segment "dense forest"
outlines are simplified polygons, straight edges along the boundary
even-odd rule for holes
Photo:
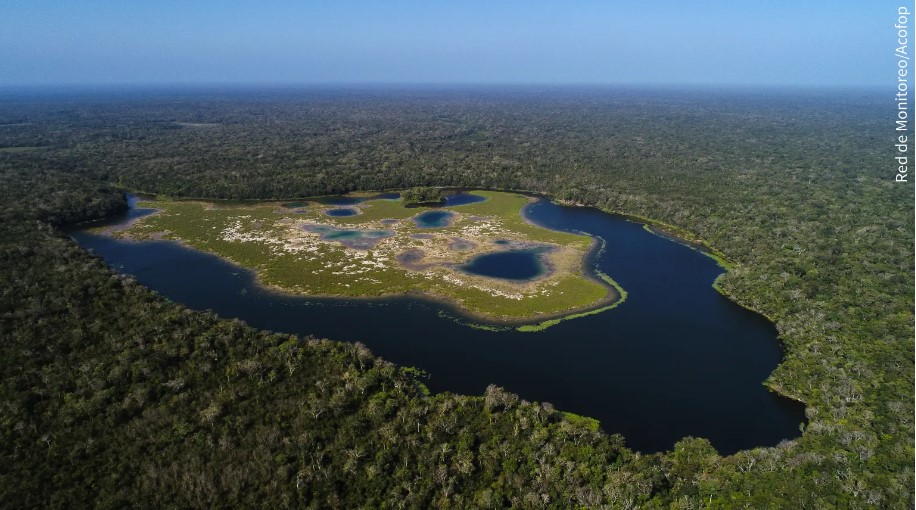
[[[893,183],[893,102],[860,92],[591,89],[399,89],[65,93],[0,95],[0,417],[0,499],[5,507],[250,506],[333,508],[910,508],[914,505],[913,185]],[[351,191],[433,186],[476,187],[538,191],[566,200],[657,220],[723,252],[736,266],[718,283],[727,296],[775,321],[787,356],[766,383],[777,392],[806,403],[808,422],[800,438],[723,457],[705,439],[685,438],[670,452],[647,455],[626,448],[626,438],[596,430],[593,423],[491,386],[484,395],[428,394],[412,370],[378,359],[362,345],[264,332],[211,313],[187,310],[154,294],[78,247],[61,229],[82,221],[110,216],[126,209],[124,190],[200,198],[294,198]]]
[[[444,203],[446,195],[444,188],[428,187],[417,187],[405,189],[401,192],[401,201],[406,205],[433,204],[437,204]]]

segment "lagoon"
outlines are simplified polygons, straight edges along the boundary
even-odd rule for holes
[[[369,300],[301,297],[270,291],[256,284],[253,274],[218,257],[195,251],[169,241],[132,242],[85,232],[72,234],[80,243],[105,258],[115,270],[136,276],[137,280],[170,299],[197,309],[211,309],[225,317],[237,317],[258,328],[365,343],[379,356],[403,366],[415,366],[431,373],[426,383],[432,390],[481,395],[488,384],[498,384],[528,400],[553,403],[559,409],[596,418],[607,433],[623,433],[628,445],[645,453],[669,449],[683,436],[707,437],[722,454],[759,446],[770,446],[799,435],[804,416],[802,405],[768,391],[763,382],[783,358],[775,327],[765,318],[726,299],[712,288],[713,280],[724,271],[714,260],[693,249],[646,231],[641,224],[590,208],[565,207],[542,199],[524,209],[527,219],[543,227],[570,232],[585,232],[605,247],[591,254],[588,265],[613,277],[629,294],[627,300],[612,310],[561,323],[534,334],[511,329],[492,331],[468,328],[449,306],[424,299],[406,297]],[[143,213],[133,208],[124,219]]]

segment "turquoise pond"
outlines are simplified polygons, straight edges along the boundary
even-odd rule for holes
[[[384,230],[343,229],[322,225],[306,225],[302,228],[308,232],[319,233],[322,240],[327,240],[336,241],[350,248],[363,249],[368,249],[373,247],[384,238],[392,236],[394,232]]]

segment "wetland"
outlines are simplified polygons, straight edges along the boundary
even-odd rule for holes
[[[405,274],[439,271],[438,275],[467,274],[468,265],[493,265],[502,278],[474,275],[467,276],[518,287],[557,277],[558,251],[573,250],[572,265],[580,269],[579,282],[591,282],[587,275],[605,276],[615,283],[597,286],[620,290],[617,300],[572,315],[575,320],[555,320],[545,329],[484,320],[452,302],[409,291],[370,299],[304,295],[263,284],[270,268],[244,265],[244,249],[227,257],[193,237],[178,238],[152,221],[194,216],[198,225],[202,212],[220,211],[235,220],[195,231],[224,231],[245,240],[221,241],[242,247],[281,246],[256,240],[266,229],[265,218],[276,218],[280,225],[306,232],[301,226],[330,219],[320,209],[308,210],[315,201],[212,207],[200,202],[139,202],[141,206],[157,205],[158,213],[133,206],[112,237],[112,227],[74,232],[75,239],[104,258],[115,268],[165,296],[195,309],[211,309],[223,316],[240,318],[254,327],[365,343],[377,354],[400,365],[420,368],[430,375],[424,381],[432,391],[480,395],[489,384],[498,384],[528,400],[552,402],[558,409],[596,418],[607,433],[623,433],[628,445],[645,453],[668,449],[684,436],[706,437],[723,454],[797,437],[804,419],[804,405],[774,394],[763,383],[783,357],[775,327],[765,318],[726,299],[711,286],[724,270],[714,259],[692,247],[652,233],[641,224],[591,208],[571,207],[520,195],[474,192],[487,199],[454,208],[456,224],[442,229],[420,229],[410,220],[430,208],[405,208],[390,198],[375,201],[345,197],[333,201],[360,208],[360,215],[333,219],[336,228],[307,233],[315,239],[333,232],[392,232],[405,229],[378,242],[417,242],[415,247],[393,254],[394,261],[371,259],[367,248],[346,248],[348,233],[315,248],[364,251],[368,260],[392,264]],[[455,230],[486,221],[502,217],[507,224],[485,236],[457,235]],[[517,281],[507,277],[507,266],[521,272],[525,265],[505,258],[524,253],[531,265]],[[510,235],[525,228],[542,236]],[[423,247],[441,244],[439,256]],[[467,327],[479,323],[497,327]],[[217,245],[216,235],[206,239]],[[510,209],[515,215],[498,213]]]
[[[112,233],[126,240],[170,239],[202,251],[218,255],[254,272],[262,286],[297,295],[362,298],[420,295],[443,301],[477,321],[496,323],[534,323],[608,306],[621,298],[612,280],[599,278],[585,261],[598,242],[587,235],[541,228],[526,219],[523,211],[537,199],[516,193],[482,191],[449,195],[441,207],[407,207],[388,194],[335,197],[296,202],[226,203],[156,200],[139,204],[156,212]]]

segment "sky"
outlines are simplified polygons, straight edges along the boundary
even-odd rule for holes
[[[896,22],[898,5],[912,5],[912,0],[835,0],[679,1],[659,0],[598,1],[356,0],[289,1],[183,0],[0,0],[0,86],[160,84],[487,84],[617,84],[883,87],[896,79]]]

